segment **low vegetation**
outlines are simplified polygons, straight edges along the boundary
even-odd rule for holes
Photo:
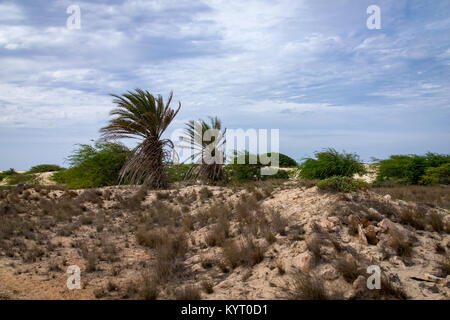
[[[307,179],[326,179],[334,176],[351,177],[356,174],[365,174],[366,170],[364,166],[360,161],[358,155],[344,152],[340,153],[331,148],[323,151],[314,153],[316,158],[307,158],[300,166],[300,176]]]
[[[125,163],[130,151],[123,145],[115,143],[98,143],[93,146],[84,144],[79,146],[68,159],[70,165],[69,169],[61,170],[53,174],[52,179],[59,183],[65,184],[71,188],[92,188],[104,186],[114,185],[118,184],[120,171]]]
[[[379,161],[377,164],[377,168],[378,172],[376,180],[380,186],[387,185],[403,184],[404,185],[423,185],[440,183],[443,184],[448,184],[450,171],[450,155],[437,154],[433,153],[428,153],[425,155],[393,155],[388,159]]]
[[[54,172],[62,170],[63,168],[57,165],[49,164],[42,164],[40,165],[34,166],[26,173],[32,174],[37,173],[50,172]]]
[[[355,179],[348,177],[333,176],[335,177],[328,178],[317,182],[317,187],[322,190],[334,191],[343,192],[349,192],[361,190],[366,190],[370,188],[369,184],[364,181],[359,179]]]
[[[410,201],[429,206],[450,209],[450,197],[449,188],[446,186],[420,186],[411,185],[407,186],[383,187],[375,187],[371,189],[378,194],[385,195],[390,195],[393,199],[397,199],[406,201]]]

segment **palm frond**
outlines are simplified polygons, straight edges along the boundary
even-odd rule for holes
[[[120,175],[120,183],[127,179],[133,184],[138,184],[142,183],[157,188],[162,188],[167,187],[168,182],[167,173],[167,165],[170,160],[171,150],[174,147],[172,141],[166,139],[162,140],[161,137],[179,111],[181,106],[180,102],[176,110],[169,107],[173,97],[172,91],[165,104],[161,95],[154,97],[150,92],[135,88],[135,92],[129,91],[122,95],[111,95],[114,97],[113,102],[116,106],[109,114],[113,117],[107,126],[103,127],[100,131],[104,140],[114,140],[126,138],[132,138],[142,140],[132,151],[125,165],[122,169]]]
[[[213,181],[223,181],[225,177],[223,166],[225,159],[223,149],[225,142],[225,137],[226,129],[222,129],[222,122],[216,117],[210,117],[210,124],[202,120],[188,122],[184,130],[184,134],[181,138],[182,144],[178,147],[191,150],[191,156],[184,161],[190,160],[195,162],[187,173],[185,179],[199,179]],[[215,131],[210,140],[204,139],[205,135],[210,130]]]

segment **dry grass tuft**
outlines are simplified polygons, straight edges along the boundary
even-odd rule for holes
[[[413,244],[411,240],[407,239],[403,239],[401,236],[394,233],[395,234],[391,234],[390,238],[388,239],[387,244],[394,249],[397,255],[401,257],[411,257],[413,250]]]
[[[211,198],[213,196],[213,192],[210,189],[206,187],[202,187],[198,192],[199,196],[201,201],[204,201]]]
[[[193,285],[188,285],[183,288],[175,290],[175,299],[178,300],[201,300],[201,294],[199,288]]]
[[[272,211],[270,215],[271,215],[271,223],[273,230],[283,236],[287,235],[286,234],[286,228],[288,225],[288,219],[280,215],[282,214],[278,213],[280,212]]]
[[[444,278],[450,275],[450,258],[446,257],[444,257],[440,262],[439,260],[438,265],[439,275]]]
[[[360,271],[359,265],[353,259],[350,261],[347,259],[341,257],[341,258],[336,259],[334,264],[337,271],[341,273],[347,283],[352,283],[356,280],[358,276],[362,274]]]
[[[410,208],[406,208],[408,209],[404,209],[399,212],[398,217],[399,218],[401,223],[410,225],[416,229],[421,230],[425,230],[427,224],[426,219],[425,213],[422,211],[414,210]]]
[[[159,291],[158,284],[156,280],[155,279],[154,275],[148,272],[146,272],[142,274],[142,276],[141,281],[138,283],[137,288],[130,290],[137,292],[139,298],[143,300],[156,300],[158,297],[160,292]]]
[[[218,221],[207,234],[205,238],[205,240],[208,246],[212,247],[217,246],[222,246],[225,241],[229,236],[229,224],[227,220],[223,219],[219,219]]]
[[[226,262],[233,268],[234,268],[240,265],[247,266],[253,266],[261,262],[264,258],[266,248],[256,243],[256,241],[252,238],[246,238],[238,243],[234,240],[229,239],[224,243],[223,250],[223,254]]]
[[[208,294],[212,294],[214,291],[214,282],[210,279],[208,280],[202,280],[200,284],[204,292]]]
[[[285,288],[287,293],[287,298],[291,300],[330,300],[331,298],[327,292],[325,288],[324,282],[321,277],[313,274],[308,274],[300,271],[296,271],[291,277],[291,280]]]
[[[320,262],[323,258],[322,254],[321,249],[324,244],[324,239],[322,235],[320,234],[314,233],[311,238],[306,242],[307,248],[312,254],[314,259],[315,264],[316,263]]]

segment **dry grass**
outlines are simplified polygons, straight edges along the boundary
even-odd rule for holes
[[[404,290],[400,287],[394,284],[387,276],[383,275],[382,274],[381,281],[381,288],[378,290],[371,290],[372,297],[375,299],[389,299],[406,300],[408,297]]]
[[[413,245],[412,241],[408,239],[403,239],[400,235],[394,234],[392,234],[387,242],[388,245],[393,248],[398,256],[403,257],[411,257],[413,250]]]
[[[217,223],[213,225],[212,229],[207,233],[205,240],[208,246],[212,247],[215,246],[222,246],[225,241],[229,236],[229,223],[226,219],[220,218]]]
[[[429,224],[432,231],[441,232],[445,230],[445,227],[443,217],[440,213],[434,211],[428,210],[425,208],[420,206],[416,209],[409,208],[401,210],[397,215],[401,223],[409,225],[413,227],[418,230],[425,230]]]
[[[324,243],[324,239],[322,235],[317,233],[314,233],[311,238],[307,240],[306,245],[307,245],[307,249],[312,253],[314,259],[314,263],[316,263],[320,262],[323,258],[321,249]]]
[[[175,290],[175,299],[178,300],[201,300],[201,294],[199,288],[193,285],[188,285],[180,289]]]
[[[435,207],[450,209],[450,196],[449,187],[445,186],[404,186],[388,188],[373,188],[372,191],[382,195],[388,194],[392,196],[393,199],[399,199],[412,202],[421,203]]]
[[[356,261],[352,260],[349,260],[341,257],[341,258],[336,259],[334,264],[337,271],[342,274],[342,275],[346,282],[351,283],[353,283],[362,273],[360,270],[359,266]]]
[[[147,227],[144,225],[140,225],[136,233],[136,240],[138,244],[154,249],[162,245],[166,238],[166,235],[168,231],[166,228],[158,228],[150,230],[147,230]]]
[[[86,253],[86,271],[89,272],[95,272],[97,269],[98,258],[98,254],[94,251],[93,251]]]
[[[324,282],[321,277],[314,274],[309,274],[299,271],[297,271],[292,275],[289,283],[287,284],[285,289],[289,300],[329,300],[334,298],[326,291]]]
[[[446,249],[445,248],[441,243],[437,242],[435,245],[435,252],[438,254],[444,254],[446,253]]]
[[[141,281],[139,281],[136,289],[131,291],[136,291],[138,295],[139,298],[143,300],[156,300],[158,297],[160,293],[157,281],[155,280],[154,275],[148,272],[144,272],[142,276]]]
[[[171,193],[169,192],[157,192],[156,195],[156,199],[159,200],[170,200],[171,198]]]
[[[277,259],[275,263],[276,268],[277,268],[279,276],[280,275],[284,275],[286,272],[283,261],[281,259]]]
[[[425,230],[426,226],[427,225],[425,212],[411,209],[412,208],[408,208],[400,211],[399,215],[398,213],[398,219],[399,217],[401,223],[410,225],[416,229],[421,230]]]
[[[436,212],[432,212],[427,215],[428,221],[432,229],[433,230],[437,232],[441,232],[445,230],[445,227],[443,217],[442,215]]]
[[[233,268],[234,268],[240,265],[249,266],[253,266],[261,262],[264,258],[266,248],[260,245],[252,238],[246,238],[238,242],[230,239],[226,241],[223,247],[223,253],[225,261]]]
[[[204,201],[211,198],[213,196],[213,192],[208,188],[206,187],[202,187],[198,192],[200,199],[200,200]]]
[[[214,291],[214,282],[210,279],[208,280],[202,280],[200,284],[204,292],[208,294],[212,294]]]
[[[90,202],[94,204],[98,204],[103,202],[103,194],[101,190],[95,189],[88,189],[83,192],[83,193],[79,195],[77,200],[81,203],[84,202]]]
[[[271,219],[271,225],[274,231],[283,236],[287,235],[286,234],[286,227],[288,226],[288,222],[287,218],[283,217],[280,213],[275,211],[271,211],[271,215],[270,213]]]
[[[450,275],[450,258],[446,257],[443,258],[443,259],[438,262],[438,265],[439,275],[444,278]]]
[[[205,269],[209,269],[213,267],[217,262],[216,259],[213,258],[208,256],[203,256],[201,259],[201,266]]]

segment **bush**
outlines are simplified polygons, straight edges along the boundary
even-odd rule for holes
[[[264,166],[260,163],[258,155],[252,155],[246,152],[235,157],[229,162],[231,163],[224,168],[229,179],[236,181],[242,181],[261,180],[261,168]]]
[[[377,182],[388,181],[393,180],[405,184],[428,184],[440,179],[447,180],[448,183],[448,174],[450,159],[450,155],[443,155],[431,153],[427,153],[425,156],[413,155],[393,155],[388,159],[379,161],[378,168]],[[430,168],[437,168],[434,170]]]
[[[355,179],[348,177],[342,177],[336,176],[326,179],[322,180],[317,183],[317,188],[324,190],[344,192],[348,192],[360,190],[360,189],[365,190],[369,188],[369,184],[364,181],[359,179]]]
[[[270,175],[263,175],[262,178],[263,180],[272,179],[290,179],[289,172],[285,170],[278,170],[276,174]]]
[[[21,183],[29,182],[29,181],[33,180],[34,176],[29,174],[21,174],[17,173],[17,174],[10,175],[5,178],[7,179],[5,179],[8,185],[15,185]]]
[[[346,152],[340,153],[331,148],[324,151],[315,153],[316,159],[310,158],[306,159],[300,166],[300,177],[308,179],[324,179],[336,176],[351,177],[355,174],[365,174],[366,170],[364,166],[360,161],[358,155],[345,153]]]
[[[290,168],[295,167],[298,165],[296,161],[290,157],[286,155],[279,153],[278,152],[279,162],[279,167],[284,168]],[[272,155],[272,153],[266,153],[265,155],[269,157],[273,156]],[[276,155],[278,153],[273,153],[273,155]]]
[[[94,146],[83,144],[68,158],[71,168],[56,172],[52,177],[53,181],[66,184],[71,188],[92,188],[118,184],[119,172],[125,163],[126,159],[130,152],[128,148],[121,144],[115,143],[99,143]]]
[[[184,180],[187,173],[192,166],[192,164],[174,164],[170,166],[169,171],[170,181],[171,183]]]
[[[8,170],[1,173],[0,174],[0,181],[1,181],[5,178],[9,176],[19,174],[12,168]]]
[[[311,275],[300,271],[296,271],[291,277],[291,281],[285,289],[286,293],[286,297],[290,300],[329,300],[333,298],[327,293],[325,286],[324,281],[321,277],[315,275]]]
[[[10,185],[15,185],[19,183],[23,183],[31,181],[34,177],[33,175],[29,174],[22,174],[17,172],[13,169],[12,168],[7,171],[0,173],[0,181],[1,181],[5,180],[6,184],[12,186]]]
[[[59,171],[63,169],[63,168],[57,165],[47,164],[44,164],[40,165],[34,166],[27,172],[31,174],[35,173],[50,172]]]
[[[236,181],[249,181],[273,179],[289,179],[289,172],[284,170],[278,170],[277,174],[269,175],[261,175],[261,168],[268,166],[262,163],[260,159],[261,155],[255,155],[244,152],[235,156],[225,168],[225,172],[229,180]],[[296,167],[297,163],[291,158],[285,155],[279,153],[279,167]],[[271,156],[271,152],[264,155]]]
[[[445,164],[438,167],[431,167],[426,169],[425,174],[424,174],[419,182],[419,184],[425,185],[436,184],[444,184],[449,185],[450,183],[450,162]]]

